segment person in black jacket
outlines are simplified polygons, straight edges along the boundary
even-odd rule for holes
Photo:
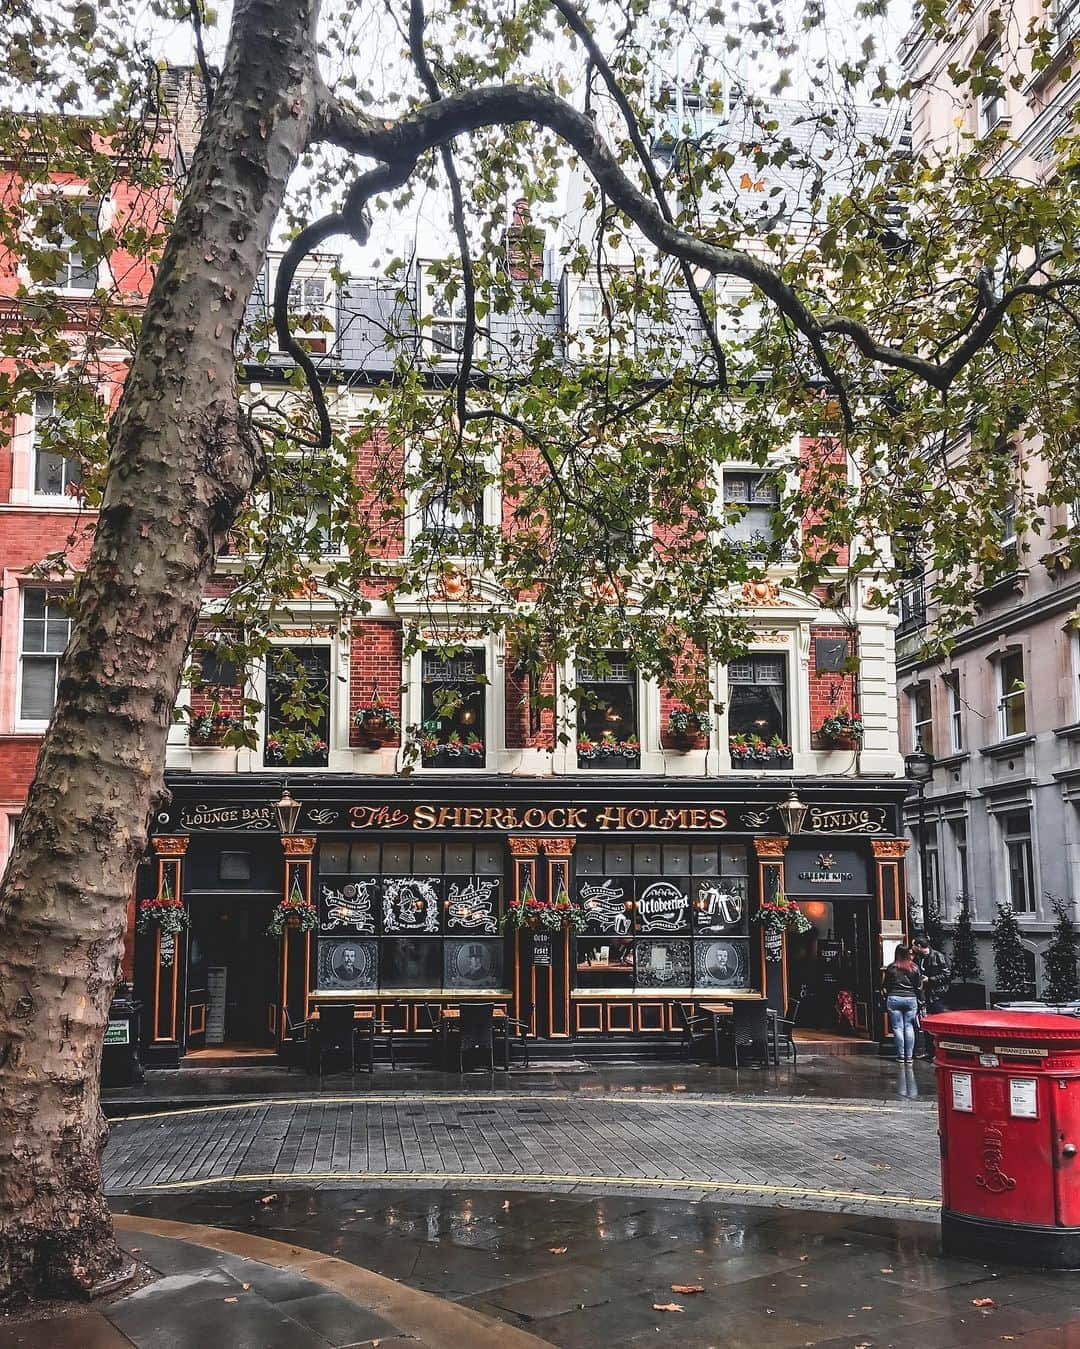
[[[885,969],[883,981],[890,1026],[896,1046],[898,1062],[913,1062],[919,1006],[924,982],[923,977],[907,946],[896,946],[893,962]]]
[[[951,968],[945,955],[933,948],[928,938],[921,933],[913,938],[912,946],[915,960],[924,978],[924,1008],[932,1014],[947,1011],[944,999],[951,984]],[[932,1062],[934,1054],[931,1036],[924,1031],[924,1043],[923,1056]]]

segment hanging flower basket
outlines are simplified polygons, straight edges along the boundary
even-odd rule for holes
[[[315,930],[318,925],[318,916],[316,906],[303,897],[297,900],[290,897],[277,905],[273,911],[267,930],[267,934],[275,937],[280,936],[288,928],[305,932]]]
[[[207,713],[190,718],[189,726],[189,744],[195,747],[216,747],[222,744],[227,733],[231,730],[241,727],[243,723],[239,718],[224,713]]]
[[[755,921],[768,930],[777,933],[791,931],[802,933],[811,930],[812,924],[801,911],[795,901],[789,899],[781,888],[774,898],[762,901],[755,916]]]
[[[541,930],[551,933],[559,933],[566,929],[578,933],[584,931],[587,919],[580,905],[573,904],[568,897],[560,896],[554,901],[541,901],[530,895],[511,902],[499,923],[501,931]]]
[[[360,708],[354,713],[353,722],[357,732],[357,739],[362,746],[376,748],[396,741],[399,737],[401,727],[398,718],[380,703]]]
[[[667,729],[668,737],[673,747],[682,750],[701,748],[707,745],[712,728],[712,720],[709,714],[682,707],[675,707],[669,713]]]
[[[156,898],[142,900],[139,905],[137,927],[140,932],[145,933],[157,929],[164,935],[178,935],[189,926],[189,914],[182,900],[174,898],[166,892]]]
[[[821,741],[828,747],[846,749],[857,749],[861,747],[864,733],[862,718],[859,714],[850,714],[843,708],[836,714],[824,719],[817,733]]]

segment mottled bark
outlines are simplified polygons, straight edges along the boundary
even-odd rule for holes
[[[0,1299],[90,1291],[124,1266],[102,1194],[100,1160],[106,1129],[98,1104],[101,1043],[121,951],[125,907],[162,779],[166,738],[184,659],[216,552],[256,472],[258,453],[239,416],[232,351],[288,178],[309,134],[315,101],[314,30],[318,0],[237,0],[225,64],[184,197],[147,306],[139,344],[110,433],[109,477],[93,547],[82,582],[72,641],[62,667],[56,712],[44,744],[0,898]]]

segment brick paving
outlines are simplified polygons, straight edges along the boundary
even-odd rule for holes
[[[105,1160],[106,1187],[113,1196],[245,1186],[329,1187],[411,1183],[448,1187],[539,1189],[562,1193],[614,1192],[691,1199],[736,1199],[740,1202],[933,1219],[939,1194],[936,1112],[928,1101],[773,1100],[753,1097],[672,1095],[661,1097],[472,1091],[454,1094],[381,1093],[350,1097],[277,1100],[129,1118],[114,1122]]]

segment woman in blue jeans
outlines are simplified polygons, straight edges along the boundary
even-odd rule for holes
[[[899,946],[895,949],[894,960],[884,971],[884,987],[890,1026],[896,1045],[898,1061],[913,1062],[918,1013],[923,984],[923,976],[915,963],[909,947]]]

